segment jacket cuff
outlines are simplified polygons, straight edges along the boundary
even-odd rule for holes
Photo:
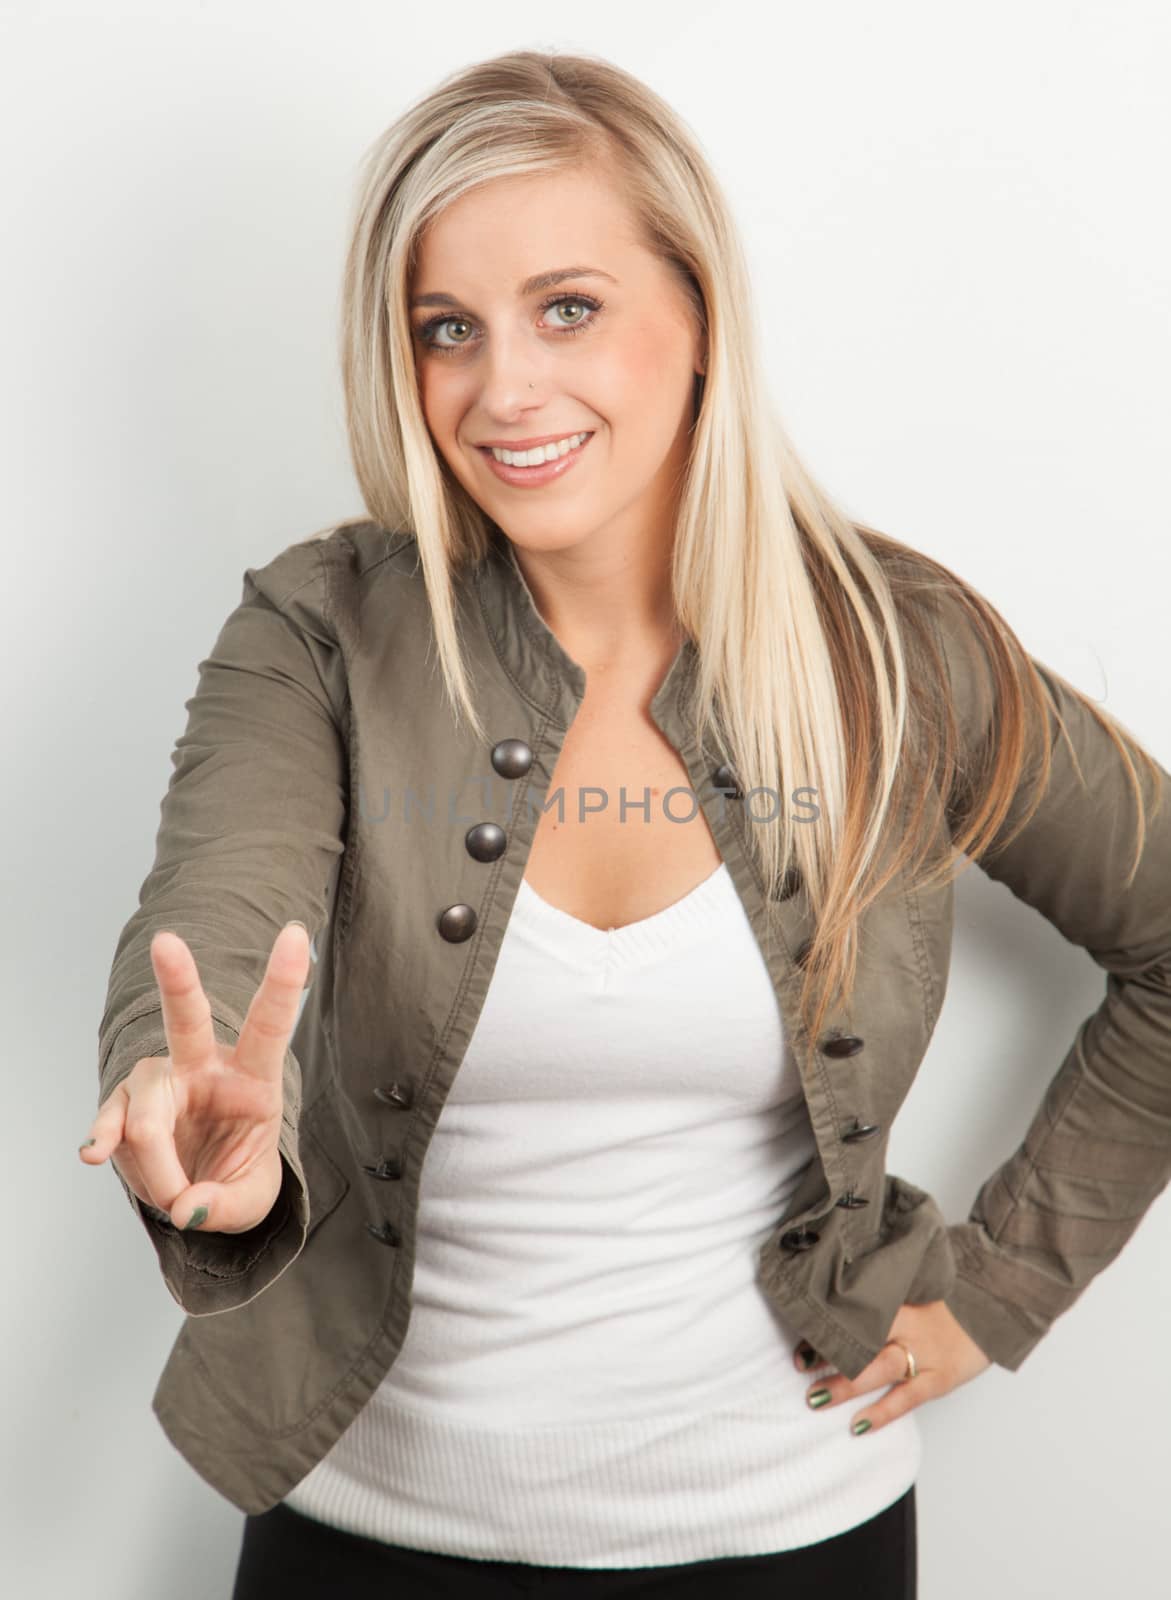
[[[167,1214],[142,1202],[118,1175],[132,1208],[138,1214],[155,1249],[165,1283],[178,1305],[190,1316],[209,1315],[238,1308],[258,1296],[298,1257],[308,1232],[307,1189],[286,1123],[282,1123],[280,1142],[282,1184],[270,1212],[254,1228],[240,1233],[177,1229]]]
[[[1046,1333],[1048,1324],[1040,1325],[1036,1319],[1026,1320],[1024,1313],[997,1287],[995,1258],[981,1252],[979,1238],[986,1237],[979,1225],[969,1222],[949,1226],[948,1232],[956,1264],[955,1282],[943,1298],[955,1318],[991,1361],[1010,1371],[1016,1371]]]

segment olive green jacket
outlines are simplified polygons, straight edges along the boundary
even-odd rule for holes
[[[201,667],[162,808],[155,861],[117,943],[99,1035],[99,1103],[142,1057],[168,1051],[148,947],[156,929],[174,929],[192,947],[221,1040],[235,1042],[280,927],[299,917],[314,935],[315,962],[285,1064],[281,1194],[265,1221],[246,1234],[181,1233],[125,1190],[156,1250],[166,1284],[187,1315],[153,1396],[159,1422],[192,1467],[244,1512],[261,1512],[282,1499],[344,1431],[397,1357],[410,1316],[420,1175],[425,1152],[480,1015],[559,751],[585,691],[585,676],[543,621],[505,540],[457,581],[460,633],[489,736],[483,744],[453,719],[435,660],[429,606],[414,537],[366,522],[295,544],[245,576],[243,594]],[[1013,1371],[1128,1239],[1171,1174],[1171,805],[1154,817],[1134,885],[1121,886],[1136,842],[1132,796],[1115,746],[1054,673],[1037,664],[1075,742],[1084,787],[1054,732],[1052,783],[1032,821],[985,869],[1106,971],[1105,998],[1077,1030],[1020,1146],[980,1188],[967,1221],[949,1226],[928,1193],[884,1169],[890,1128],[922,1062],[945,995],[952,930],[952,888],[916,892],[897,879],[865,914],[858,989],[812,1042],[796,1017],[800,949],[813,931],[799,878],[788,880],[777,934],[765,936],[761,879],[748,849],[746,808],[720,752],[696,749],[687,714],[697,655],[685,641],[652,702],[651,717],[682,759],[764,955],[803,1084],[818,1154],[759,1253],[758,1283],[791,1326],[851,1378],[876,1356],[902,1303],[941,1299],[992,1360]],[[990,699],[953,608],[940,601],[934,613],[970,753],[991,733]],[[937,825],[948,826],[950,797],[941,797]]]

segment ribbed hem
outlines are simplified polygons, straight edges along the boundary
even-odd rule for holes
[[[849,1409],[794,1416],[791,1396],[779,1401],[770,1393],[763,1402],[703,1415],[513,1430],[461,1426],[374,1399],[333,1449],[285,1499],[292,1509],[338,1528],[405,1547],[465,1557],[592,1569],[637,1568],[779,1552],[837,1536],[889,1507],[917,1480],[922,1438],[913,1412],[861,1438],[849,1434]]]

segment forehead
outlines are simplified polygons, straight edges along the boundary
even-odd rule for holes
[[[424,230],[418,240],[411,281],[413,291],[447,290],[461,282],[496,283],[511,295],[522,281],[533,274],[574,263],[587,263],[622,276],[622,267],[644,252],[637,240],[635,219],[611,176],[594,164],[543,174],[492,179],[450,203]]]

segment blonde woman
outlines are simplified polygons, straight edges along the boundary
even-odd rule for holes
[[[647,1596],[914,1596],[917,1411],[998,1363],[1013,1371],[1126,1240],[1171,1173],[1171,824],[1166,771],[1105,713],[1024,650],[995,607],[937,562],[843,515],[797,461],[771,411],[757,359],[759,326],[729,210],[693,135],[650,89],[602,59],[520,51],[457,72],[404,113],[368,152],[344,281],[343,374],[353,457],[368,515],[296,543],[245,576],[244,593],[204,662],[163,808],[155,863],[116,950],[100,1041],[100,1103],[82,1159],[113,1164],[187,1318],[154,1397],[159,1420],[193,1467],[247,1514],[234,1596]],[[890,1126],[923,1058],[944,996],[955,873],[972,859],[1086,948],[1110,976],[1104,1001],[1071,1042],[1022,1146],[983,1187],[966,1222],[947,1226],[929,1194],[884,1168]]]

